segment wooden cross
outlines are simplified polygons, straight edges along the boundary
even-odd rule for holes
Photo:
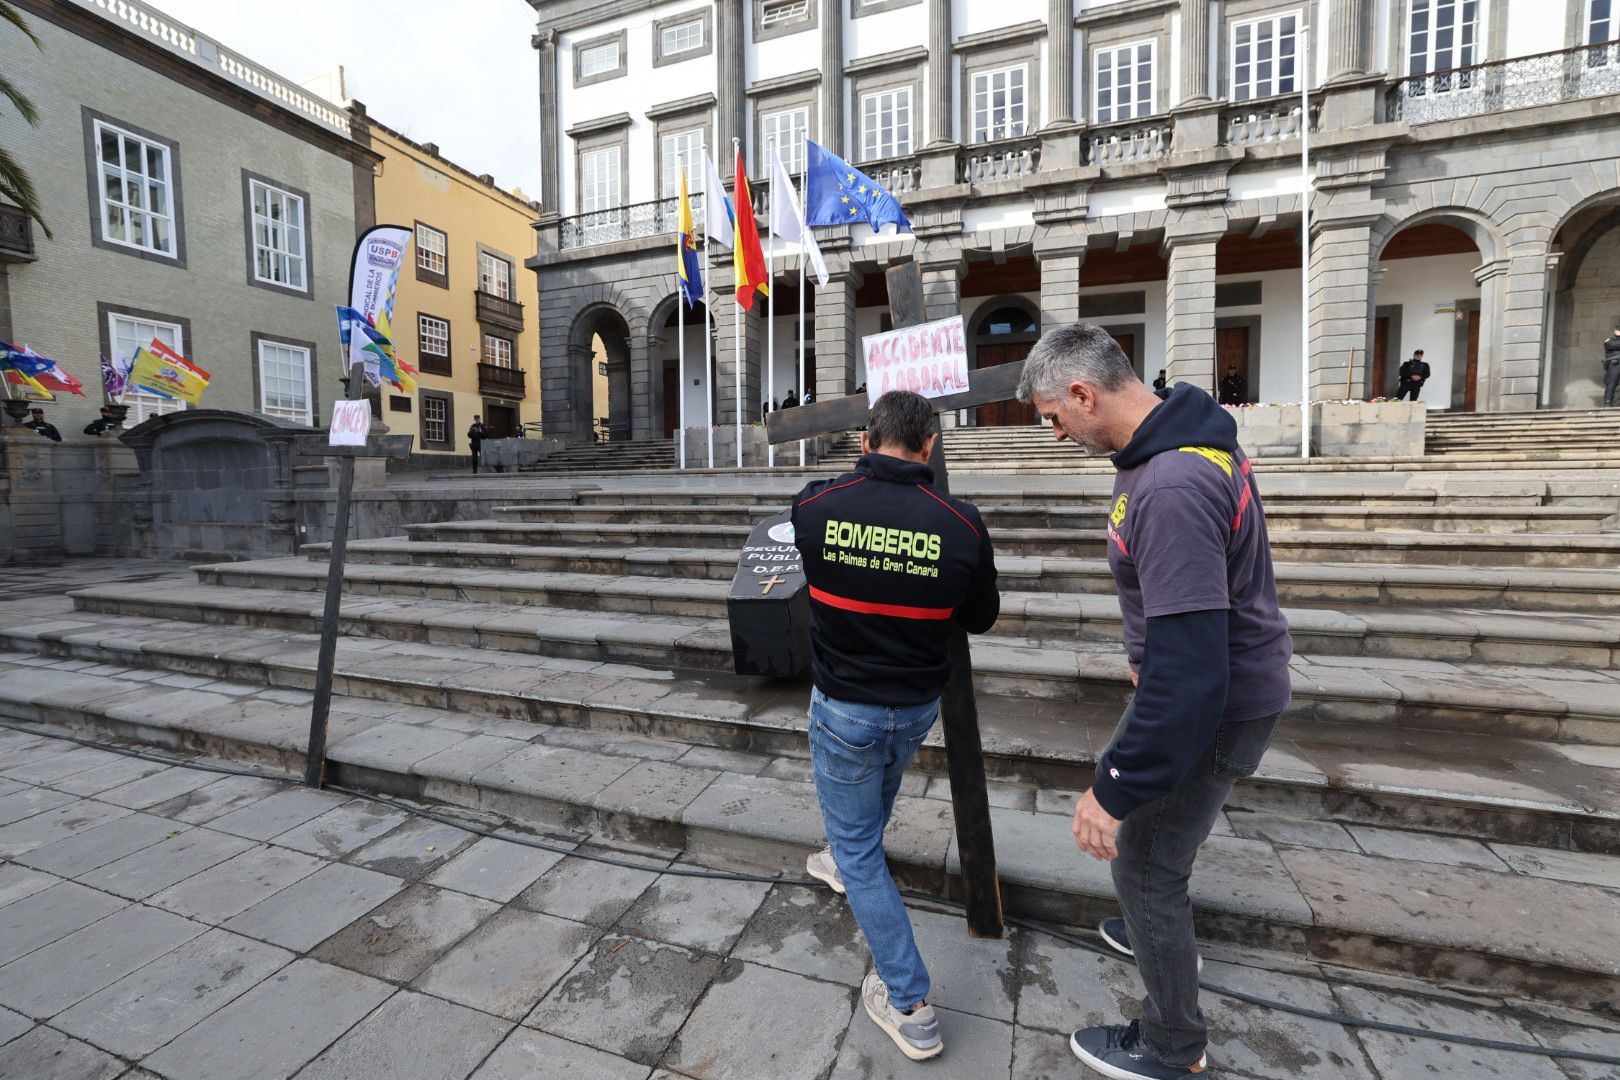
[[[772,576],[759,582],[762,588],[762,595],[768,595],[773,587],[785,584],[787,580],[777,575]]]
[[[971,659],[966,632],[955,628],[949,641],[949,672],[941,700],[941,715],[969,932],[975,938],[1002,938],[1004,923],[974,691]],[[766,422],[767,438],[772,445],[865,428],[870,407],[864,392],[770,413]],[[971,372],[968,391],[934,399],[936,435],[940,413],[1014,399],[1024,364],[1016,362]],[[914,262],[905,262],[886,271],[892,318],[896,330],[928,322],[923,305],[920,274]],[[948,494],[949,484],[942,438],[936,440],[930,463],[938,490]]]

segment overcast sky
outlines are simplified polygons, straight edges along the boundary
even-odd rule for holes
[[[281,0],[269,6],[244,0],[152,0],[154,6],[287,78],[300,81],[343,65],[349,97],[363,101],[372,117],[417,141],[437,143],[443,155],[476,174],[491,173],[503,188],[519,187],[532,197],[539,198],[537,58],[529,42],[537,22],[526,0],[390,0],[386,4],[359,0]]]

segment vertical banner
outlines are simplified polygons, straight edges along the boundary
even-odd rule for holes
[[[367,230],[356,243],[351,268],[350,307],[364,315],[385,338],[392,340],[391,326],[397,282],[413,231],[396,225],[379,225]],[[365,334],[350,337],[347,368],[364,363],[367,380],[378,385],[382,381],[381,358],[368,347],[371,343]]]

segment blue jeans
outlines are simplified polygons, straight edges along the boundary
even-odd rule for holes
[[[902,1012],[926,999],[930,976],[918,951],[909,917],[887,865],[883,837],[904,772],[939,714],[939,701],[913,706],[891,707],[835,700],[814,688],[811,699],[809,737],[816,787],[830,848],[846,888],[848,902],[872,952],[877,973],[889,989],[891,1003]]]

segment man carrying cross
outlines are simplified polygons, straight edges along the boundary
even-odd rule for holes
[[[944,1050],[937,1018],[926,1000],[930,984],[904,905],[887,867],[883,837],[904,773],[938,716],[949,667],[948,648],[957,627],[970,633],[987,632],[1000,613],[992,543],[975,506],[937,493],[928,460],[935,443],[933,405],[909,391],[890,391],[873,404],[862,439],[862,454],[853,473],[809,484],[796,499],[791,516],[811,601],[812,692],[809,735],[814,776],[829,846],[808,859],[807,872],[845,894],[873,954],[875,970],[862,984],[862,1001],[868,1015],[913,1061],[934,1057]]]

